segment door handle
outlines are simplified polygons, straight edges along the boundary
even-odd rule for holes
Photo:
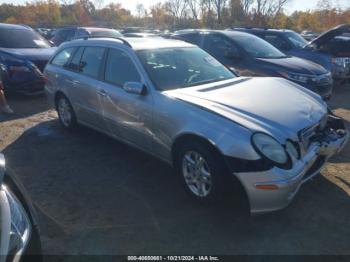
[[[98,92],[98,94],[104,97],[108,96],[107,95],[107,92],[105,90],[101,89],[99,89]]]

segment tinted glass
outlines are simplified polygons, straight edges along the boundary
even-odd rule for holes
[[[46,48],[50,47],[50,44],[41,35],[36,32],[29,29],[0,29],[0,47],[7,48]]]
[[[239,56],[239,51],[235,45],[228,39],[220,35],[211,34],[206,36],[206,47],[205,49],[212,55],[217,58],[222,58],[228,55],[232,55]]]
[[[199,46],[201,43],[201,35],[199,34],[182,34],[184,35],[175,36],[175,38],[179,38],[191,43]]]
[[[55,56],[56,57],[52,60],[52,64],[60,66],[62,66],[66,65],[73,53],[75,49],[75,48],[71,47],[73,48],[68,48],[63,50]]]
[[[168,90],[193,86],[234,78],[235,76],[230,71],[211,56],[200,48],[195,47],[191,48],[167,48],[155,50],[146,50],[138,51],[138,55],[143,65],[156,87],[160,90]]]
[[[104,51],[105,49],[101,47],[86,47],[82,56],[80,64],[80,71],[84,74],[93,77],[97,78],[98,77],[100,68],[103,58]]]
[[[284,40],[281,36],[272,34],[272,35],[267,34],[267,35],[264,36],[264,40],[265,40],[277,48],[281,50],[286,50],[291,49],[288,47],[290,47],[286,40]]]
[[[141,82],[140,76],[135,66],[130,58],[127,54],[122,51],[115,49],[110,49],[108,55],[106,65],[105,76],[105,80],[119,86],[123,86],[127,82]]]
[[[308,42],[300,35],[294,32],[287,32],[286,35],[289,40],[293,43],[293,45],[300,48],[300,47],[304,47]]]
[[[84,48],[83,47],[79,47],[79,48],[75,53],[73,56],[72,60],[70,62],[67,66],[69,68],[75,71],[80,71],[80,62],[82,54],[84,50]]]
[[[282,58],[287,56],[272,45],[266,41],[256,36],[247,34],[243,35],[243,34],[234,38],[234,41],[242,48],[248,53],[252,56],[256,58]]]

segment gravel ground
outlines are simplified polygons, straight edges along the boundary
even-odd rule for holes
[[[292,204],[284,210],[265,215],[250,217],[245,207],[245,202],[235,194],[224,203],[213,207],[200,206],[190,200],[171,169],[163,163],[112,139],[86,128],[80,128],[78,132],[70,133],[64,130],[59,126],[56,113],[48,107],[45,97],[31,97],[11,96],[8,101],[17,113],[12,117],[0,115],[0,148],[6,155],[8,167],[18,174],[23,181],[39,212],[42,232],[43,250],[45,254],[246,254],[350,254],[350,145],[346,147],[343,152],[332,159],[321,175],[304,185]],[[330,104],[337,114],[343,117],[350,123],[350,86],[336,87]]]

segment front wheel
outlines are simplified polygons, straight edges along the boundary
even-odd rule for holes
[[[177,159],[177,168],[182,178],[183,183],[188,193],[193,197],[201,202],[211,202],[223,196],[227,191],[227,182],[225,183],[228,177],[226,167],[219,154],[213,149],[211,147],[199,142],[191,142],[181,147]]]
[[[69,101],[65,96],[61,95],[57,100],[56,105],[59,118],[59,120],[62,126],[68,129],[72,129],[76,127],[77,124],[76,117],[75,113]]]

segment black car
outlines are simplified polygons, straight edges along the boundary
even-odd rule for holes
[[[0,261],[42,261],[41,252],[41,245],[37,217],[32,204],[19,180],[11,173],[5,169],[5,161],[4,157],[0,152]]]
[[[264,76],[281,77],[286,78],[315,92],[321,95],[325,100],[330,98],[332,92],[333,84],[331,73],[321,66],[312,62],[299,58],[286,55],[267,42],[256,36],[242,32],[232,31],[194,30],[187,30],[178,32],[171,37],[182,40],[198,45],[217,59],[223,64],[232,69],[239,74],[243,76]]]
[[[78,27],[74,26],[76,27],[66,27],[58,29],[53,33],[53,37],[49,40],[57,46],[58,46],[62,43],[76,38],[80,38],[85,36],[89,36],[112,37],[123,37],[123,35],[118,31],[114,29],[105,28],[91,27]]]
[[[298,57],[312,61],[321,65],[328,70],[332,72],[333,78],[337,80],[343,80],[350,79],[350,38],[346,35],[350,33],[350,25],[344,24],[333,28],[314,38],[311,42],[307,42],[301,35],[291,30],[279,29],[253,28],[235,28],[234,30],[253,34],[267,41],[286,54]]]
[[[20,25],[4,24],[0,24],[0,68],[5,92],[10,92],[12,91],[26,93],[31,93],[39,91],[43,91],[46,79],[42,73],[46,64],[55,50],[48,41],[30,27]]]

